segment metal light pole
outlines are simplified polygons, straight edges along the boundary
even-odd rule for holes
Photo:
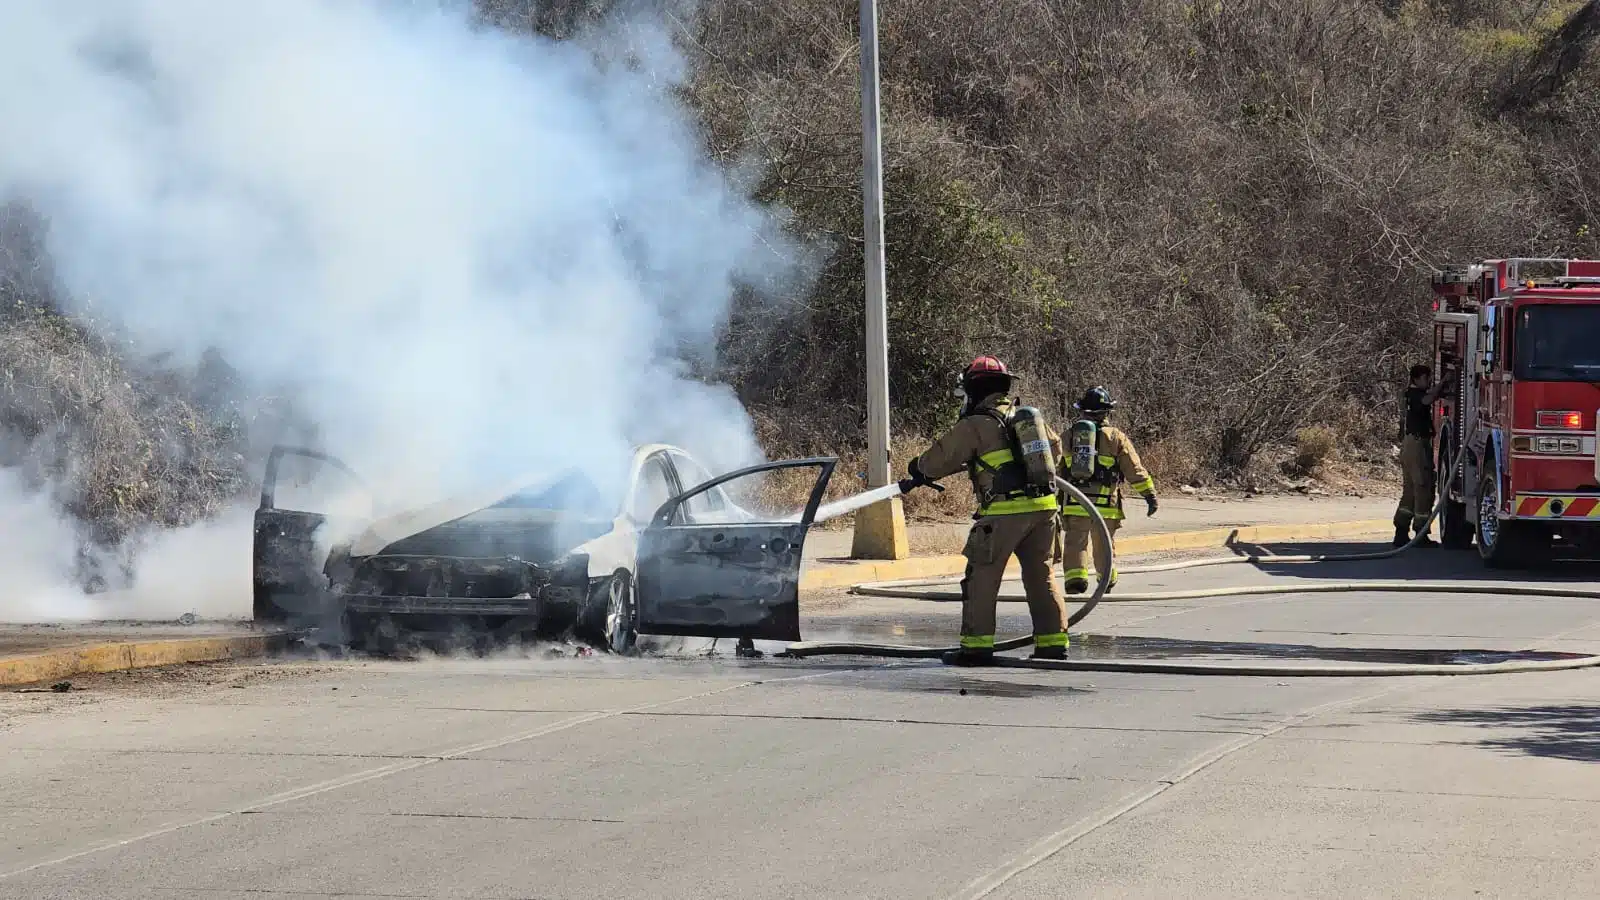
[[[863,137],[863,178],[866,314],[866,363],[868,415],[867,487],[883,487],[890,482],[890,454],[884,230],[876,0],[860,0],[860,83]],[[871,559],[902,559],[909,554],[902,503],[898,497],[860,510],[856,517],[852,557]]]

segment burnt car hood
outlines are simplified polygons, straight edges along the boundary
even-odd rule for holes
[[[396,545],[422,543],[430,546],[413,550],[442,555],[481,556],[554,556],[595,535],[602,524],[591,515],[551,509],[523,508],[496,509],[497,504],[519,493],[555,482],[554,478],[523,477],[491,487],[461,493],[424,506],[399,511],[370,521],[350,544],[346,553],[355,559],[398,549]],[[495,536],[520,534],[541,535],[542,552],[531,547],[509,546]]]
[[[362,557],[375,555],[391,544],[441,525],[454,521],[498,503],[529,485],[538,483],[540,479],[524,477],[489,487],[451,496],[429,505],[402,510],[373,520],[354,539],[347,551],[351,557]]]

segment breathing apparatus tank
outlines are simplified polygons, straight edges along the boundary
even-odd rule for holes
[[[1054,492],[1056,462],[1042,417],[1036,408],[1024,406],[1016,409],[1010,417],[1008,424],[1016,443],[1016,451],[1020,457],[1025,473],[1027,486],[1042,496]]]
[[[1089,418],[1083,418],[1073,423],[1070,429],[1070,451],[1071,457],[1070,474],[1072,481],[1086,483],[1094,477],[1097,469],[1098,423]]]

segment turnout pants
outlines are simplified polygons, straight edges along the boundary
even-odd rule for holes
[[[1433,465],[1431,440],[1418,436],[1406,435],[1402,442],[1399,460],[1402,468],[1403,484],[1402,494],[1394,516],[1393,523],[1397,529],[1420,530],[1432,512],[1435,502],[1435,474]]]
[[[1067,646],[1068,640],[1065,630],[1066,613],[1062,595],[1052,575],[1051,558],[1054,540],[1056,510],[1042,510],[1034,512],[980,517],[973,525],[963,552],[968,562],[961,585],[963,601],[961,647],[966,651],[992,651],[995,643],[997,598],[1006,566],[1013,554],[1018,558],[1031,617],[1036,647]]]
[[[1062,561],[1065,581],[1071,581],[1075,579],[1090,580],[1090,575],[1094,570],[1092,547],[1093,525],[1091,517],[1083,515],[1063,515],[1061,534]],[[1106,517],[1106,524],[1114,540],[1121,523],[1120,519]],[[1110,577],[1115,582],[1117,575],[1114,565]]]

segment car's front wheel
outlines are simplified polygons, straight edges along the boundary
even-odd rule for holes
[[[637,639],[637,609],[630,572],[619,570],[599,583],[593,591],[589,614],[591,636],[606,649],[618,654],[629,654],[634,650]]]

